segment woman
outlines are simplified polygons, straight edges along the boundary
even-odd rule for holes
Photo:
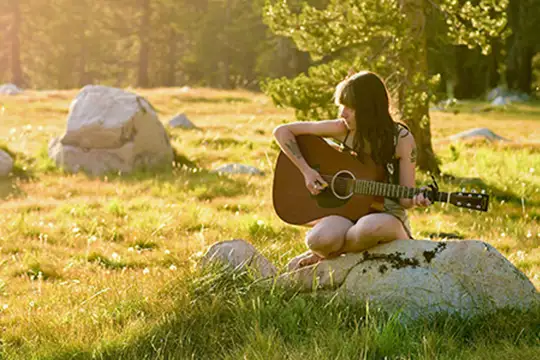
[[[302,156],[295,137],[302,134],[308,134],[334,138],[345,147],[359,154],[368,154],[376,163],[386,167],[389,182],[409,187],[415,187],[416,146],[413,136],[404,125],[394,122],[389,111],[389,98],[385,83],[375,74],[364,70],[349,77],[338,85],[334,95],[335,101],[339,108],[339,119],[314,122],[296,122],[276,127],[273,133],[282,150],[300,170],[304,176],[307,189],[315,195],[322,191],[328,185],[318,172],[310,167]],[[384,199],[384,212],[368,214],[353,222],[345,217],[334,215],[323,218],[306,234],[306,243],[310,250],[289,262],[289,270],[313,264],[323,259],[334,257],[347,252],[359,252],[381,243],[395,240],[412,238],[408,217],[405,209],[415,206],[430,206],[430,200],[421,193],[410,199]]]

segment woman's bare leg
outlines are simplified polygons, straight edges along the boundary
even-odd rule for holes
[[[331,216],[324,218],[315,225],[306,235],[306,243],[311,250],[293,259],[289,264],[289,270],[291,271],[301,267],[314,264],[325,258],[335,256],[342,253],[355,252],[359,252],[375,246],[381,243],[389,242],[398,239],[408,239],[409,237],[402,224],[398,219],[391,215],[382,213],[367,215],[359,219],[356,224],[346,218],[339,216]]]
[[[300,266],[305,266],[319,261],[323,258],[326,258],[339,251],[343,246],[345,242],[345,236],[348,230],[353,226],[353,222],[341,216],[329,216],[320,220],[306,235],[306,243],[312,252],[312,256],[304,258],[300,262]]]
[[[399,239],[410,239],[400,220],[389,214],[381,213],[369,214],[359,219],[356,224],[349,228],[345,237],[345,243],[339,252],[359,252],[377,245],[378,244],[388,242]]]

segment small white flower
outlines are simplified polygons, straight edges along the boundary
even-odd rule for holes
[[[526,236],[528,237],[526,238],[531,238],[532,236],[532,234],[529,230]]]
[[[534,168],[530,168],[529,171],[530,173],[534,173],[535,171],[535,169]]]
[[[163,252],[167,255],[171,254],[169,253],[171,252],[167,249]]]
[[[145,275],[150,273],[150,270],[147,268],[146,267],[143,271],[144,276]]]
[[[128,252],[133,252],[134,250],[134,248],[133,247],[129,247],[128,250]]]
[[[72,230],[73,233],[78,233],[80,230],[80,228],[76,227],[75,226]]]
[[[9,305],[7,304],[3,304],[2,308],[3,310],[7,310],[9,307]]]
[[[88,238],[88,242],[92,243],[93,242],[97,241],[97,237],[94,235],[93,235]]]
[[[170,265],[169,269],[172,271],[178,270],[176,269],[178,268],[174,265]]]
[[[505,237],[506,235],[503,231],[501,234],[501,237]]]
[[[120,255],[119,255],[115,252],[113,253],[111,254],[113,255],[111,255],[114,260],[117,261],[120,259]]]
[[[263,220],[257,220],[257,225],[262,226],[265,224]]]

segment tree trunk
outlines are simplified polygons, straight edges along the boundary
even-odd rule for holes
[[[148,75],[149,55],[149,43],[150,21],[150,11],[151,13],[150,4],[150,0],[140,0],[140,8],[142,12],[141,20],[139,30],[139,34],[140,48],[139,53],[138,76],[137,86],[142,88],[148,87],[149,83]]]
[[[176,85],[176,73],[178,58],[177,60],[178,40],[179,36],[176,31],[172,26],[169,32],[169,37],[168,41],[169,47],[167,66],[167,73],[166,78],[164,84],[169,87]]]
[[[521,49],[520,56],[519,69],[517,85],[518,90],[525,93],[530,94],[532,90],[532,83],[533,79],[532,68],[532,60],[535,54],[531,46],[527,46]]]
[[[426,93],[425,97],[420,96],[418,101],[413,102],[408,109],[403,109],[404,102],[399,103],[402,109],[402,113],[406,115],[405,121],[409,127],[415,139],[417,147],[417,165],[420,170],[429,172],[436,175],[440,174],[438,162],[433,150],[432,145],[430,128],[429,105],[429,91],[427,82],[428,76],[427,54],[426,47],[426,35],[425,30],[426,22],[424,10],[424,0],[401,0],[402,9],[408,18],[411,26],[411,37],[417,41],[410,44],[404,53],[403,59],[406,71],[406,78],[402,86],[410,87],[399,92],[403,94],[408,93],[416,96],[421,93]],[[422,79],[419,84],[415,84],[413,80],[420,74]],[[401,97],[403,101],[403,95]]]
[[[230,41],[229,34],[225,31],[225,36],[224,51],[222,52],[223,60],[223,72],[222,87],[226,89],[231,89],[230,76],[230,47],[228,43]],[[230,0],[225,0],[225,30],[230,26],[231,5]]]
[[[21,14],[20,9],[19,0],[11,0],[11,9],[13,16],[13,20],[11,28],[10,36],[11,48],[11,73],[12,77],[11,82],[19,87],[23,87],[23,75],[20,57],[20,40]]]

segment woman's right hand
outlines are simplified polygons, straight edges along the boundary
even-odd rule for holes
[[[309,168],[303,174],[305,179],[305,183],[308,190],[311,194],[316,195],[325,189],[329,185],[315,169]]]

